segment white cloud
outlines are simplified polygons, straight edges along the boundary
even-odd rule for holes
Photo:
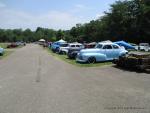
[[[44,14],[41,14],[37,15],[25,12],[13,10],[8,9],[4,8],[5,9],[0,10],[0,24],[1,28],[11,29],[16,28],[24,28],[22,29],[31,28],[33,30],[34,30],[38,27],[43,27],[57,29],[69,29],[78,23],[83,23],[87,21],[81,17],[77,17],[70,13],[63,12],[57,11],[50,11]]]
[[[104,16],[104,13],[100,13],[102,14],[96,14],[96,17],[94,18],[98,19],[103,16]]]
[[[69,11],[72,13],[84,13],[92,9],[92,8],[86,6],[86,5],[81,4],[78,4],[74,5],[74,7]]]
[[[0,2],[0,8],[3,8],[7,6],[5,4]]]

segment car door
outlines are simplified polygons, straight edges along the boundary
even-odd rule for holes
[[[119,46],[115,45],[111,45],[113,46],[113,59],[119,58],[120,53],[120,49]]]
[[[113,60],[113,50],[112,45],[108,44],[109,45],[104,45],[103,49],[106,56],[107,57],[106,60]]]

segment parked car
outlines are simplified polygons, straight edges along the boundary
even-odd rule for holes
[[[16,45],[19,46],[25,46],[26,44],[26,43],[22,41],[20,41],[16,42]]]
[[[98,43],[94,49],[84,49],[79,52],[76,59],[77,62],[80,62],[87,63],[85,62],[92,63],[103,61],[110,61],[116,59],[120,58],[119,57],[124,55],[128,53],[127,49],[126,51],[125,48],[113,43]]]
[[[1,46],[0,48],[0,55],[3,55],[4,51],[4,50]]]
[[[58,53],[61,54],[67,54],[68,52],[69,47],[70,47],[68,43],[63,43],[65,44],[61,44],[58,50]]]
[[[146,71],[150,69],[150,53],[144,52],[138,52],[132,51],[134,52],[130,52],[126,55],[121,57],[119,57],[119,59],[114,60],[113,63],[120,67],[128,69],[132,69],[137,70]]]
[[[7,45],[7,48],[14,48],[19,46],[15,43],[11,43]]]
[[[94,47],[98,44],[95,42],[90,43],[84,44],[85,48],[96,48]]]
[[[85,47],[81,44],[76,42],[74,43],[69,43],[68,45],[64,45],[60,47],[59,48],[59,53],[62,54],[67,54],[69,50],[76,49],[80,48],[79,49],[84,48]]]
[[[77,55],[81,49],[84,49],[84,45],[80,43],[73,43],[69,45],[71,47],[69,47],[67,55],[69,59],[70,58],[71,59],[76,58]]]
[[[138,49],[140,47],[136,44],[131,44],[137,52]]]
[[[54,42],[51,46],[52,51],[55,52],[59,52],[59,48],[63,46],[68,46],[68,43],[64,42]]]
[[[149,50],[150,52],[150,47],[149,43],[140,43],[139,46],[139,50],[148,52]]]

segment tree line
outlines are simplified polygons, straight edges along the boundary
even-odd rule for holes
[[[150,43],[150,1],[148,0],[125,0],[123,1],[117,1],[113,4],[110,7],[109,11],[105,12],[104,16],[100,17],[99,19],[90,21],[89,23],[81,24],[77,24],[69,30],[56,30],[38,27],[36,31],[32,31],[29,29],[24,30],[20,29],[16,29],[12,30],[8,29],[0,29],[0,42],[11,42],[20,41],[33,42],[38,40],[42,38],[49,41],[55,41],[61,39],[62,39],[66,40],[70,42],[74,41],[83,42],[90,42],[94,41],[99,42],[99,41],[108,40],[115,41],[122,40],[133,43],[148,42]]]

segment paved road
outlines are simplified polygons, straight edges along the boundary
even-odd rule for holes
[[[37,45],[30,44],[25,47],[19,49],[6,58],[0,61],[0,113],[150,113],[150,75],[143,73],[130,72],[118,69],[114,67],[110,66],[91,68],[84,68],[76,67],[72,65],[66,63],[57,58],[55,58],[49,54],[42,48]]]

